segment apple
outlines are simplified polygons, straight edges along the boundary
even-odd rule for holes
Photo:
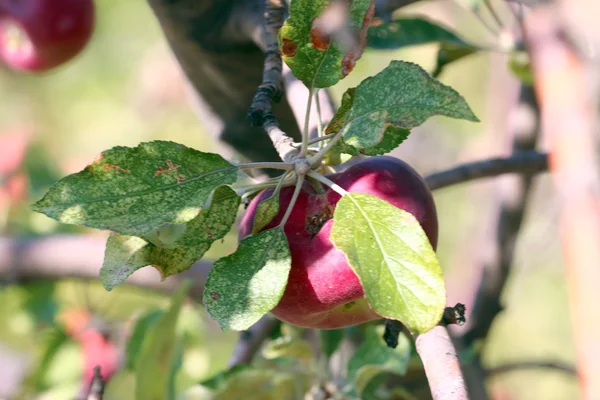
[[[348,263],[345,254],[334,246],[330,240],[333,212],[341,196],[329,188],[320,193],[306,182],[294,208],[284,228],[291,254],[292,264],[287,286],[280,303],[271,311],[273,315],[284,322],[303,327],[321,329],[335,329],[359,324],[382,317],[371,310],[364,297],[364,291],[357,276]],[[431,192],[420,175],[405,162],[389,156],[379,156],[366,159],[337,174],[328,177],[347,191],[374,195],[414,215],[421,225],[435,250],[437,244],[438,226],[436,210]],[[240,239],[251,234],[257,206],[272,195],[273,188],[262,192],[252,200],[241,223]],[[269,229],[278,225],[291,199],[294,187],[285,187],[280,192],[280,213],[263,229]]]
[[[35,72],[44,71],[65,63],[79,53],[85,46],[89,40],[93,31],[95,15],[93,0],[0,0],[0,56],[8,66],[15,70]]]

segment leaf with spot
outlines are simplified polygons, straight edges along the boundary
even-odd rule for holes
[[[367,390],[375,390],[377,387],[370,386],[374,379],[384,373],[391,373],[401,375],[405,374],[409,363],[411,351],[411,343],[405,335],[400,335],[399,345],[394,349],[388,347],[384,342],[381,337],[383,326],[378,326],[368,325],[366,329],[364,341],[361,343],[348,363],[347,370],[347,380],[350,385],[350,393],[354,393],[364,399]]]
[[[430,77],[422,68],[415,64],[399,61],[392,61],[388,67],[373,77],[365,79],[357,88],[350,90],[346,99],[348,104],[338,110],[334,119],[336,125],[335,132],[340,123],[344,142],[358,150],[372,148],[385,143],[384,136],[391,133],[397,136],[389,142],[391,147],[402,138],[403,133],[397,129],[408,130],[421,124],[430,117],[438,115],[473,121],[478,121],[466,102],[455,90]],[[379,152],[388,149],[379,147]]]
[[[134,148],[116,147],[105,152],[81,172],[67,176],[51,187],[47,194],[31,208],[61,222],[114,231],[125,235],[142,236],[165,223],[180,224],[188,222],[195,218],[204,207],[211,194],[217,187],[235,182],[238,169],[217,154],[205,153],[169,141],[154,141],[141,144]]]
[[[423,18],[400,18],[387,23],[376,26],[373,26],[368,29],[367,42],[368,47],[376,49],[399,49],[404,47],[434,43],[443,43],[466,47],[476,47],[465,41],[448,29],[436,22]]]
[[[285,289],[291,265],[291,258],[288,243],[282,227],[276,227],[245,238],[241,241],[237,250],[232,254],[216,261],[207,279],[204,295],[204,303],[208,312],[220,325],[223,330],[246,330],[277,305]]]
[[[107,242],[103,265],[100,271],[100,279],[105,288],[109,290],[121,283],[134,272],[143,267],[151,265],[159,271],[163,280],[170,276],[188,269],[210,248],[211,243],[202,243],[195,246],[168,248],[159,247],[139,237],[111,233]]]
[[[369,24],[374,14],[374,0],[355,0],[351,2],[332,2],[328,0],[293,0],[290,7],[290,15],[279,32],[279,44],[282,57],[295,76],[303,82],[308,88],[323,88],[332,86],[351,72],[357,60],[362,56],[366,43],[366,35]],[[339,20],[340,15],[347,17],[345,22],[340,23],[338,28],[331,22],[332,18]],[[342,5],[348,4],[347,11]]]
[[[144,237],[157,246],[168,248],[174,248],[184,246],[197,246],[201,244],[208,244],[221,239],[230,231],[236,219],[238,210],[241,200],[234,190],[227,186],[221,186],[216,189],[209,200],[210,204],[209,208],[202,210],[198,216],[186,224],[166,224],[156,229]]]
[[[331,234],[331,239],[335,246],[343,251],[360,280],[367,300],[374,311],[383,317],[400,321],[414,334],[419,334],[427,331],[439,323],[445,307],[446,296],[442,272],[434,251],[425,233],[413,215],[371,195],[356,193],[350,193],[343,196],[336,206]]]
[[[153,400],[159,400],[170,399],[172,371],[176,358],[176,352],[179,341],[176,330],[178,318],[192,281],[186,280],[174,296],[170,308],[160,316],[147,332],[138,359],[136,369],[136,399]]]
[[[346,143],[341,137],[331,151],[333,152],[349,154],[355,156],[360,154],[370,156],[381,155],[390,152],[399,146],[410,134],[409,130],[396,127],[390,124],[384,131],[380,142],[370,147],[363,147],[357,148]],[[354,99],[356,88],[351,88],[346,91],[342,97],[342,101],[341,106],[328,125],[326,131],[327,134],[338,133],[344,126],[344,121],[352,106]]]

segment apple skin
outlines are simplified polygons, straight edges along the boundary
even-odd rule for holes
[[[364,292],[357,276],[348,263],[345,254],[334,246],[330,239],[333,211],[341,196],[329,188],[322,195],[306,182],[284,229],[288,241],[292,259],[292,264],[287,286],[280,303],[271,311],[273,315],[284,322],[303,327],[321,329],[335,329],[359,324],[382,317],[373,312],[364,298]],[[420,175],[405,162],[389,156],[379,156],[366,159],[337,174],[328,177],[347,191],[374,195],[414,215],[421,225],[435,250],[437,245],[438,225],[436,210],[431,192]],[[257,205],[272,195],[273,188],[262,192],[252,200],[241,223],[240,239],[251,234]],[[280,212],[263,230],[273,228],[279,224],[295,189],[287,186],[280,191]],[[319,231],[319,223],[324,223]]]
[[[17,71],[39,72],[48,70],[64,63],[72,58],[82,50],[88,42],[92,34],[95,20],[95,12],[93,0],[0,0],[0,56],[9,67]],[[24,36],[18,44],[10,43],[10,29],[18,30],[20,35]]]

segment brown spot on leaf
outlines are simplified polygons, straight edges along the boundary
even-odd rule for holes
[[[325,223],[329,220],[333,218],[334,208],[331,204],[327,204],[320,210],[316,213],[312,215],[307,217],[305,224],[307,232],[310,234],[311,238],[317,235]]]
[[[215,292],[211,292],[210,295],[211,298],[216,301],[220,299],[220,295],[219,294]]]
[[[125,169],[119,166],[112,164],[107,164],[109,163],[102,165],[102,169],[108,171],[114,171],[117,173],[119,172],[130,173],[131,171],[127,169]]]
[[[366,43],[367,31],[375,14],[375,5],[374,0],[372,0],[367,10],[363,19],[363,23],[360,30],[356,31],[355,41],[357,45],[348,50],[345,54],[341,64],[342,69],[342,73],[344,77],[352,71],[356,63],[361,57],[366,47]]]
[[[286,57],[293,57],[296,53],[297,49],[297,45],[294,41],[289,39],[283,38],[282,42],[281,51],[282,55]]]
[[[159,176],[165,173],[166,173],[170,174],[174,172],[176,174],[174,174],[178,182],[179,183],[180,183],[185,180],[185,177],[181,176],[177,170],[181,167],[177,165],[176,165],[170,160],[166,160],[166,164],[167,168],[165,169],[161,166],[157,167],[160,168],[155,172],[154,176]]]
[[[326,51],[328,49],[331,40],[329,36],[324,33],[319,27],[320,23],[320,17],[316,17],[313,21],[310,32],[310,39],[312,44],[315,49],[322,51]]]

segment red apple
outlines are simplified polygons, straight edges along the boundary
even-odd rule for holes
[[[341,197],[330,188],[320,195],[310,184],[305,184],[284,230],[289,244],[292,260],[292,265],[287,286],[282,299],[271,313],[281,320],[297,326],[321,329],[335,329],[382,318],[370,309],[364,297],[364,292],[357,276],[348,264],[345,254],[334,246],[330,239],[333,211]],[[328,177],[349,192],[358,192],[374,195],[414,215],[426,233],[434,249],[437,244],[438,224],[435,206],[430,190],[417,172],[404,162],[393,157],[382,156],[366,159],[342,172]],[[245,237],[251,233],[257,205],[273,194],[271,189],[262,192],[252,200],[242,221],[240,237]],[[294,188],[288,187],[280,191],[280,213],[264,230],[278,225],[291,199]]]
[[[77,55],[84,47],[90,39],[94,25],[94,5],[93,0],[0,0],[0,56],[12,69],[24,71],[44,71],[62,64]]]

